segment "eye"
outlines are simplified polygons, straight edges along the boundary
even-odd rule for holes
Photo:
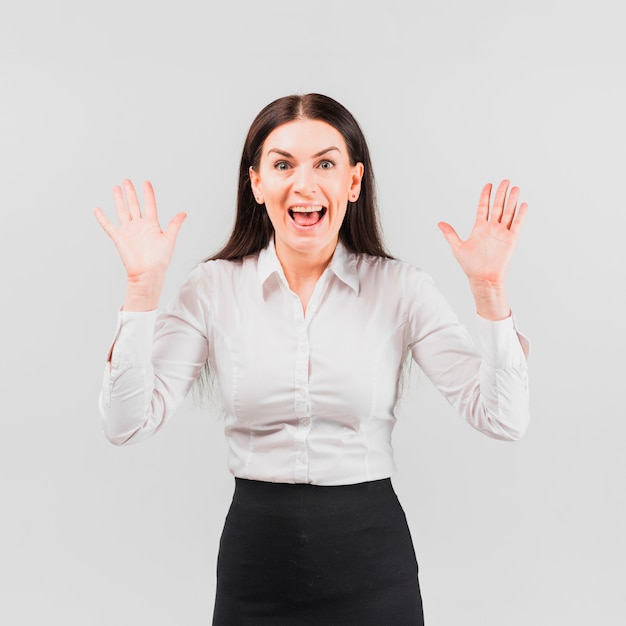
[[[290,166],[288,162],[283,160],[279,161],[277,161],[274,165],[275,169],[279,170],[280,171],[284,171],[288,170]]]
[[[327,159],[323,159],[317,166],[321,169],[326,169],[324,170],[332,169],[335,165],[333,161]]]

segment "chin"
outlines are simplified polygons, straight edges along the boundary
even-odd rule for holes
[[[319,253],[329,248],[335,249],[339,237],[310,235],[295,237],[291,236],[280,239],[280,246],[290,249],[298,253],[305,254],[312,254]]]

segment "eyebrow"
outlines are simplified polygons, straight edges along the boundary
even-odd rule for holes
[[[319,157],[331,151],[335,150],[340,152],[339,148],[335,146],[331,146],[318,152],[313,155],[313,159]],[[276,148],[271,148],[267,154],[274,152],[279,154],[287,158],[295,158],[291,154],[283,150]]]

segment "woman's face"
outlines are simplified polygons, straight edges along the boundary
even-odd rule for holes
[[[278,256],[282,260],[295,253],[299,255],[332,255],[338,240],[338,234],[346,212],[348,200],[353,202],[358,198],[364,166],[360,163],[351,166],[346,144],[341,133],[325,122],[318,120],[300,119],[279,126],[270,133],[263,144],[260,162],[257,170],[249,169],[252,188],[258,203],[264,203],[275,232],[275,243]]]

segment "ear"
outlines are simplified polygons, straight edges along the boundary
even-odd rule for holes
[[[360,194],[361,187],[361,183],[364,171],[364,167],[361,162],[357,162],[353,167],[351,176],[350,185],[348,193],[348,197],[350,202],[356,202]]]
[[[264,203],[264,199],[263,194],[261,188],[261,183],[260,178],[258,174],[251,165],[249,169],[249,175],[251,186],[252,191],[257,203],[262,204]]]

